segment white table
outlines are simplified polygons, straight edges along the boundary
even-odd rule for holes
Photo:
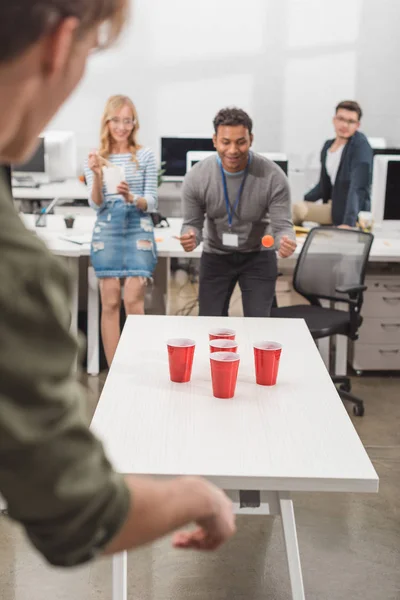
[[[76,218],[74,229],[68,230],[65,225],[64,217],[56,215],[47,215],[47,227],[35,227],[36,215],[21,214],[24,224],[30,229],[35,231],[53,253],[64,258],[67,262],[71,274],[72,288],[71,311],[71,331],[76,335],[78,331],[79,277],[79,262],[80,256],[90,256],[90,243],[78,244],[67,240],[68,236],[73,239],[83,235],[89,240],[94,222],[93,217],[80,216]],[[99,328],[98,324],[99,314],[98,283],[92,268],[88,268],[88,323],[87,346],[87,372],[96,376],[99,372]]]
[[[63,182],[44,184],[37,188],[30,188],[13,186],[12,192],[15,199],[24,200],[52,200],[56,198],[67,200],[77,200],[88,199],[89,195],[87,186],[76,178],[74,179],[70,179]]]
[[[118,471],[125,474],[148,475],[163,478],[185,475],[203,476],[228,491],[239,514],[281,515],[293,600],[305,599],[291,492],[378,492],[378,477],[346,412],[304,321],[300,320],[179,317],[129,317],[127,321],[92,423],[93,430],[104,442],[107,454]],[[221,324],[236,329],[241,359],[236,396],[233,400],[219,400],[212,397],[209,367],[208,329]],[[283,347],[278,384],[270,388],[255,386],[251,342],[265,338],[281,342]],[[169,382],[167,353],[165,343],[168,337],[193,337],[197,343],[191,384],[173,384]],[[113,600],[127,600],[127,566],[126,553],[113,558]],[[261,492],[261,504],[257,509],[240,508],[239,490],[257,490]]]

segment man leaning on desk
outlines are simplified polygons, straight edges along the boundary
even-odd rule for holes
[[[294,204],[292,209],[294,225],[300,225],[305,221],[312,221],[324,225],[334,225],[344,228],[355,227],[359,211],[370,211],[370,190],[372,175],[373,153],[366,136],[359,131],[362,114],[361,106],[356,101],[343,101],[338,104],[333,121],[336,137],[325,142],[321,152],[321,166],[320,179],[316,186],[305,195],[304,202]],[[323,200],[323,204],[314,204],[319,200]]]
[[[80,564],[100,553],[115,553],[150,542],[191,522],[197,523],[197,529],[175,535],[174,544],[182,548],[215,549],[234,533],[235,525],[231,503],[223,493],[202,479],[185,477],[165,482],[119,475],[112,470],[100,443],[86,426],[83,393],[72,374],[77,352],[76,340],[69,334],[69,274],[59,259],[52,255],[35,235],[25,229],[12,204],[9,186],[0,176],[0,492],[7,502],[9,515],[23,525],[30,540],[48,561],[56,565],[69,566]],[[126,17],[128,0],[15,0],[0,4],[0,162],[21,163],[29,156],[39,133],[80,81],[89,52],[105,42],[103,23],[108,22],[109,43],[118,36]]]

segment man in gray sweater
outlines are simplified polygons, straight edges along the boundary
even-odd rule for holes
[[[214,120],[215,133],[213,139],[217,154],[196,164],[186,176],[183,187],[183,226],[180,240],[185,251],[191,252],[202,242],[204,229],[204,250],[201,258],[199,298],[199,316],[227,316],[231,296],[237,282],[241,289],[244,315],[250,317],[269,317],[274,297],[277,274],[277,250],[280,257],[288,257],[293,254],[296,244],[291,215],[290,193],[287,178],[278,165],[250,150],[253,141],[252,120],[245,111],[235,108],[227,108],[219,111]],[[269,238],[263,241],[274,243],[269,247],[263,247],[262,238],[272,230],[273,239]]]

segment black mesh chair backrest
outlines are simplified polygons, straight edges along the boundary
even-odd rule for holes
[[[354,230],[331,227],[316,227],[309,232],[297,262],[294,277],[294,289],[311,301],[320,298],[334,301],[349,302],[348,294],[339,293],[335,290],[340,286],[360,285],[364,283],[365,273],[373,238],[372,234]]]

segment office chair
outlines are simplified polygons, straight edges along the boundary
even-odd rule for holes
[[[310,231],[305,241],[297,262],[293,278],[293,286],[296,292],[303,296],[311,304],[273,308],[271,317],[288,318],[304,318],[315,340],[334,335],[343,335],[352,340],[358,340],[358,330],[362,323],[361,310],[363,299],[363,292],[367,289],[364,283],[366,267],[374,236],[369,233],[332,227],[316,227]],[[364,416],[364,402],[351,393],[351,382],[348,376],[332,376],[333,382],[339,386],[338,391],[341,397],[353,403],[353,413],[357,416]],[[336,302],[344,303],[349,306],[349,310],[340,310],[333,308]],[[330,308],[322,306],[321,299],[330,302]]]

